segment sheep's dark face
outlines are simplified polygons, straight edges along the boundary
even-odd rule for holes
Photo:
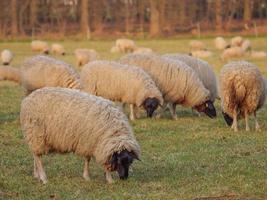
[[[64,51],[62,54],[63,56],[67,54],[65,53]]]
[[[198,112],[202,112],[206,114],[207,116],[211,118],[215,118],[216,116],[216,110],[213,104],[209,99],[208,101],[207,101],[204,103],[200,105],[195,107],[195,108]]]
[[[49,50],[45,50],[44,53],[44,54],[48,55],[49,54]]]
[[[124,150],[119,153],[114,153],[110,161],[111,168],[114,172],[116,170],[118,174],[120,179],[125,180],[128,178],[129,172],[129,168],[132,163],[134,159],[138,159],[136,155],[134,153],[127,151],[129,150]]]
[[[152,116],[154,112],[158,107],[160,102],[159,101],[157,98],[148,98],[143,102],[143,106],[147,113],[147,117],[152,117]]]
[[[223,116],[228,126],[231,126],[233,122],[233,118],[231,117],[226,113],[222,111]]]

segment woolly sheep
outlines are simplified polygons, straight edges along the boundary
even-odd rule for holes
[[[251,53],[249,54],[251,58],[256,59],[258,59],[267,58],[267,53],[263,51],[251,51]]]
[[[13,58],[13,55],[11,51],[6,49],[2,51],[1,54],[1,60],[4,66],[5,65],[9,65],[11,62]]]
[[[251,42],[248,40],[244,40],[241,45],[242,50],[245,52],[247,51],[251,51]]]
[[[93,49],[76,49],[74,53],[76,58],[76,64],[79,68],[80,67],[92,61],[94,61],[98,59],[99,59],[99,54]]]
[[[120,53],[120,51],[118,47],[117,46],[113,46],[110,50],[111,53]]]
[[[13,67],[7,66],[1,66],[0,69],[0,81],[5,80],[13,81],[16,82],[20,84],[21,82],[21,77],[20,70]]]
[[[198,50],[203,50],[205,48],[205,44],[202,42],[197,40],[192,40],[192,42],[191,40],[189,44],[190,48],[191,51]]]
[[[134,41],[129,39],[117,39],[116,41],[116,45],[121,53],[127,53],[132,52],[136,49],[136,45]]]
[[[205,58],[210,57],[214,54],[210,51],[206,50],[196,50],[198,51],[193,51],[189,54],[192,55],[193,57],[200,58]]]
[[[259,109],[263,106],[265,99],[265,84],[261,73],[256,66],[251,63],[244,61],[238,61],[226,64],[222,69],[220,73],[220,85],[221,101],[223,115],[228,125],[232,125],[233,130],[238,132],[237,121],[238,118],[245,118],[246,126],[246,131],[250,130],[248,122],[249,115],[254,114],[255,120],[255,126],[256,130],[260,129],[257,119],[256,112]]]
[[[216,116],[216,111],[213,104],[210,100],[210,94],[198,77],[196,73],[188,66],[185,63],[166,58],[165,58],[150,54],[130,54],[121,58],[120,62],[125,64],[134,65],[138,66],[144,69],[151,76],[162,93],[165,103],[165,104],[170,103],[174,105],[174,107],[171,112],[173,119],[177,118],[175,111],[176,104],[180,104],[186,107],[191,107],[201,112],[205,112],[208,116],[212,118]]]
[[[51,51],[53,54],[60,55],[65,55],[66,53],[64,48],[61,44],[55,43],[54,42],[51,46]]]
[[[151,48],[141,47],[137,47],[134,51],[134,53],[153,53],[153,52]]]
[[[221,55],[221,59],[224,61],[229,59],[232,58],[239,58],[245,55],[243,54],[245,53],[243,49],[240,47],[231,47],[226,49],[225,49]]]
[[[196,58],[190,56],[185,54],[165,54],[167,55],[163,55],[163,57],[172,59],[177,60],[183,62],[193,69],[197,74],[205,87],[210,93],[210,100],[213,102],[219,97],[218,92],[218,88],[217,79],[212,67],[212,66],[209,65],[209,63],[203,60]]]
[[[88,170],[91,157],[95,158],[96,162],[103,166],[106,174],[106,179],[108,183],[112,183],[111,171],[117,171],[119,175],[120,179],[127,179],[129,167],[134,158],[139,159],[140,153],[140,148],[134,136],[131,128],[125,115],[109,101],[105,99],[74,90],[65,88],[42,88],[34,92],[23,100],[21,106],[20,120],[23,133],[26,140],[33,155],[34,161],[34,176],[44,183],[47,183],[46,175],[42,165],[41,156],[48,153],[53,152],[63,153],[72,152],[85,158],[85,162],[83,176],[86,180],[90,180]]]
[[[32,51],[37,52],[48,54],[49,54],[49,47],[47,43],[48,42],[37,40],[35,40],[31,42],[31,47]]]
[[[231,40],[231,47],[241,47],[241,46],[243,42],[243,38],[240,36],[235,36],[237,37],[233,37]]]
[[[83,86],[83,90],[91,94],[97,95],[113,101],[119,101],[123,103],[132,104],[138,107],[144,107],[149,117],[152,117],[153,112],[157,109],[158,105],[163,105],[163,99],[161,93],[152,79],[145,71],[137,67],[133,66],[124,65],[116,62],[104,61],[94,61],[84,66],[81,72],[81,81]],[[134,120],[135,118],[134,113],[132,111],[129,119]]]
[[[22,85],[26,90],[28,94],[35,90],[39,88],[46,87],[64,87],[76,89],[80,89],[81,86],[78,74],[74,70],[71,66],[64,62],[48,56],[37,55],[26,59],[22,64],[21,69],[21,79]]]
[[[216,37],[214,41],[216,49],[220,50],[224,50],[227,46],[227,42],[225,41],[223,37]]]

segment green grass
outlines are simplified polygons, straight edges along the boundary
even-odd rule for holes
[[[132,123],[137,138],[142,148],[141,162],[135,162],[130,173],[130,178],[126,181],[119,181],[114,173],[116,184],[110,185],[105,183],[103,171],[94,161],[90,164],[91,182],[84,181],[82,177],[83,159],[72,154],[64,155],[51,155],[43,157],[44,164],[48,177],[48,185],[43,185],[32,177],[33,160],[21,133],[19,119],[20,103],[23,97],[23,89],[14,83],[3,81],[0,85],[0,199],[196,199],[202,197],[212,197],[209,199],[267,199],[267,193],[267,111],[266,105],[259,113],[260,123],[263,132],[244,132],[244,122],[240,123],[240,131],[236,133],[232,132],[225,124],[220,113],[219,102],[216,103],[219,115],[213,120],[206,117],[199,117],[189,109],[179,107],[177,112],[179,117],[177,121],[170,120],[170,116],[167,112],[163,119],[140,119]],[[72,64],[76,63],[71,52],[78,47],[96,48],[104,59],[118,59],[120,54],[110,55],[109,50],[114,43],[110,41],[64,41],[64,45],[68,51],[68,55],[60,58]],[[137,41],[138,45],[150,47],[159,53],[180,52],[187,52],[189,39],[178,39],[176,40],[143,40]],[[22,60],[27,56],[33,55],[30,50],[28,42],[11,42],[9,43],[1,43],[1,48],[8,48],[15,52],[14,66],[18,67]],[[213,39],[203,39],[210,50],[215,51],[215,56],[207,59],[214,67],[217,74],[223,64],[219,59],[218,51],[214,50]],[[267,50],[266,37],[256,38],[251,38],[255,50]],[[262,72],[267,76],[267,69],[266,60],[249,60],[259,66]],[[251,119],[251,128],[254,128],[253,120]]]

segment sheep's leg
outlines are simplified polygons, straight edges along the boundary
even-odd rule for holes
[[[91,157],[87,157],[85,160],[84,166],[83,177],[86,181],[90,181],[89,172],[89,164]]]
[[[245,121],[246,127],[246,131],[250,131],[249,122],[249,116],[246,110],[245,113]]]
[[[37,166],[35,159],[34,160],[34,177],[38,179],[39,179],[39,176]]]
[[[176,109],[176,104],[174,103],[170,104],[172,103],[169,103],[168,106],[169,109],[172,117],[174,120],[177,120]]]
[[[255,123],[255,127],[256,131],[261,131],[260,126],[257,119],[256,110],[254,113]]]
[[[156,116],[157,119],[159,119],[163,113],[167,108],[167,104],[168,103],[164,102],[161,109],[159,110]]]
[[[131,121],[134,121],[136,119],[135,110],[135,105],[131,104],[130,105],[130,117],[129,117]]]
[[[106,170],[105,173],[106,179],[109,184],[112,184],[114,182],[112,178],[111,173],[110,171]]]
[[[236,132],[238,131],[237,122],[237,109],[235,106],[233,114],[233,123],[231,128],[234,129],[235,133]]]
[[[47,179],[42,163],[40,157],[36,155],[34,155],[34,158],[36,166],[39,179],[45,184],[47,183]]]

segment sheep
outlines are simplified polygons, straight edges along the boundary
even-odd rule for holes
[[[243,42],[243,38],[240,36],[235,36],[237,37],[233,37],[231,40],[231,47],[241,47]]]
[[[76,63],[77,67],[80,67],[92,61],[98,60],[99,58],[99,54],[93,49],[76,49],[74,53],[76,58]]]
[[[251,58],[255,59],[259,59],[266,58],[267,57],[267,53],[263,51],[251,51],[249,55]]]
[[[215,74],[212,68],[213,67],[209,65],[209,63],[203,60],[196,58],[190,56],[185,54],[164,54],[163,57],[176,60],[183,62],[193,69],[197,74],[205,87],[210,93],[210,101],[213,102],[217,99],[215,98],[219,98],[218,92],[218,88],[217,79]]]
[[[31,42],[31,47],[32,51],[46,54],[50,54],[49,53],[50,50],[48,45],[47,42],[38,40],[35,40]]]
[[[197,50],[201,50],[205,49],[205,44],[203,42],[196,40],[191,40],[189,44],[191,52],[192,51]]]
[[[238,58],[243,57],[245,53],[243,49],[240,47],[232,47],[225,49],[221,55],[221,59],[224,61],[229,59],[230,58]]]
[[[33,91],[40,88],[45,87],[64,87],[76,89],[81,89],[81,86],[78,74],[74,70],[71,66],[64,62],[51,57],[41,55],[37,55],[26,59],[22,64],[21,69],[21,81],[22,85],[26,90],[27,94],[29,94]]]
[[[196,50],[198,51],[193,51],[189,54],[192,55],[193,57],[200,58],[205,58],[210,57],[214,54],[210,51],[206,50]]]
[[[54,42],[51,46],[51,51],[53,54],[60,55],[65,55],[66,53],[64,48],[61,44],[55,43]]]
[[[21,82],[21,74],[19,69],[13,67],[7,66],[1,66],[0,69],[0,81],[5,80],[13,81],[20,84]]]
[[[120,53],[120,51],[118,47],[117,46],[113,46],[110,50],[111,53]]]
[[[136,45],[134,41],[129,39],[117,39],[115,44],[118,48],[121,53],[127,53],[132,52],[136,49]]]
[[[227,46],[227,42],[225,41],[223,37],[216,37],[214,41],[216,49],[220,50],[224,50]]]
[[[265,83],[263,77],[261,73],[255,65],[246,61],[237,61],[226,64],[222,69],[220,73],[220,90],[222,102],[221,102],[223,117],[224,115],[225,120],[229,126],[231,125],[235,132],[238,131],[237,118],[245,118],[246,127],[246,131],[250,130],[248,122],[249,115],[254,114],[255,120],[255,129],[260,130],[259,124],[257,120],[256,111],[262,107],[264,103],[266,96],[266,92]]]
[[[250,52],[252,48],[251,46],[251,42],[248,40],[244,40],[241,45],[242,50],[245,52],[249,51]]]
[[[151,48],[141,47],[136,47],[136,48],[133,53],[153,53],[153,50]]]
[[[82,68],[81,75],[81,81],[83,86],[83,90],[91,94],[104,97],[104,98],[115,101],[119,101],[123,103],[132,104],[131,109],[130,119],[135,121],[135,118],[132,106],[143,107],[146,111],[148,117],[152,117],[154,110],[156,110],[158,106],[163,104],[163,99],[161,93],[152,79],[145,71],[137,67],[133,66],[124,65],[116,62],[106,61],[95,61],[86,65]]]
[[[11,51],[6,49],[4,49],[1,53],[1,58],[3,65],[9,65],[11,62],[13,58],[13,55]]]
[[[51,88],[47,87],[35,91],[23,100],[21,105],[20,120],[22,131],[34,158],[34,176],[45,184],[47,179],[41,160],[41,156],[52,152],[65,153],[72,152],[85,158],[84,170],[83,176],[85,180],[90,180],[88,170],[91,157],[95,158],[96,162],[103,166],[106,174],[106,179],[109,184],[113,182],[111,174],[112,171],[117,171],[119,175],[120,179],[127,179],[130,166],[134,159],[139,159],[140,155],[140,147],[134,136],[133,132],[124,114],[109,101],[102,98],[87,94],[79,91],[66,88]]]
[[[140,67],[144,69],[151,76],[162,93],[165,102],[165,106],[168,102],[175,106],[171,109],[171,114],[173,119],[177,118],[175,111],[176,104],[180,104],[186,107],[191,107],[195,109],[199,112],[203,112],[212,118],[216,116],[216,112],[215,108],[213,104],[210,100],[210,92],[206,89],[193,69],[192,69],[183,62],[175,61],[171,59],[165,58],[150,54],[130,54],[121,58],[120,62],[124,64],[135,65]]]

